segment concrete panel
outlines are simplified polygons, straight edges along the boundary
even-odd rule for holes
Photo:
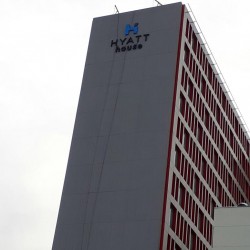
[[[103,167],[103,163],[93,164],[92,174],[90,182],[91,182],[90,185],[89,192],[98,192],[100,187],[100,183],[102,176]]]
[[[112,68],[112,72],[110,76],[110,79],[109,84],[111,85],[115,85],[119,84],[124,83],[122,79],[122,78],[124,74],[125,65],[127,60],[126,58],[126,60],[122,59],[123,60],[118,60],[113,63]]]
[[[165,131],[149,131],[151,132],[133,133],[124,133],[110,136],[109,142],[106,155],[105,161],[109,162],[116,161],[139,160],[163,157],[166,155],[167,145],[167,140],[166,142],[167,137]]]
[[[233,207],[231,208],[219,208],[215,209],[216,225],[217,226],[234,226],[239,225],[243,226],[250,225],[250,208],[248,207]]]
[[[88,198],[88,195],[84,194],[74,194],[66,195],[68,194],[63,194],[62,196],[61,205],[58,218],[58,223],[61,224],[75,224],[84,223],[86,206]]]
[[[176,54],[172,52],[165,55],[167,56],[162,56],[162,54],[158,54],[150,56],[149,60],[144,60],[144,80],[154,85],[158,83],[166,83],[165,86],[169,88],[171,90],[172,83],[173,77],[173,73],[175,70],[175,63],[173,63],[176,59]]]
[[[215,208],[215,221],[213,241],[214,250],[219,250],[246,249],[250,249],[250,207],[232,207],[228,208]]]
[[[109,61],[104,63],[86,64],[85,67],[83,79],[83,84],[82,88],[89,87],[106,86],[109,84],[109,80],[112,72],[112,68],[114,63],[111,61]]]
[[[92,112],[78,113],[77,118],[75,122],[75,130],[77,130],[78,131],[77,136],[79,137],[83,137],[98,136],[101,127],[103,116],[103,111],[99,111],[97,112]]]
[[[95,87],[87,87],[83,88],[82,92],[81,101],[79,107],[79,112],[83,113],[86,112],[93,112],[102,111],[104,107],[108,93],[109,92],[107,88],[103,86],[99,86]]]
[[[97,198],[93,222],[99,223],[112,222],[130,221],[145,220],[161,220],[161,208],[162,204],[160,194],[160,188],[154,189],[149,189],[124,191],[102,192],[99,193]]]
[[[250,225],[247,226],[237,226],[221,227],[217,227],[215,228],[214,237],[214,244],[217,246],[228,246],[232,247],[243,246],[249,246],[250,249]]]
[[[162,83],[150,84],[135,84],[124,84],[120,86],[119,95],[114,115],[114,120],[112,126],[112,133],[122,133],[126,131],[140,131],[162,129],[166,129],[168,122],[171,109],[168,107],[172,107],[171,106],[166,98],[166,94],[168,90],[167,85]]]
[[[73,167],[67,169],[67,178],[65,179],[63,193],[66,194],[80,194],[89,193],[91,178],[93,170],[93,165],[89,164],[78,164],[78,166],[71,166]]]
[[[119,161],[107,163],[104,164],[103,169],[100,190],[104,191],[127,190],[139,190],[143,189],[144,190],[148,188],[154,188],[158,187],[161,188],[164,183],[160,172],[165,170],[166,164],[166,158],[153,158],[151,159],[140,160],[132,161]],[[156,171],[155,166],[159,166],[162,168],[161,171]]]
[[[58,250],[56,249],[65,250],[70,250],[68,249],[77,250],[81,250],[82,245],[82,241],[83,229],[84,225],[79,223],[77,224],[67,224],[63,225],[63,226],[58,224],[56,229],[56,233],[54,239],[52,250]]]
[[[103,163],[105,159],[107,148],[107,147],[109,140],[109,136],[99,136],[98,138],[95,152],[94,161],[95,164],[103,164]]]
[[[90,250],[109,249],[110,249],[110,241],[112,230],[113,223],[92,223],[89,237],[88,242],[88,247],[85,249]]]
[[[73,136],[71,146],[68,163],[68,166],[75,166],[79,164],[91,164],[93,163],[96,149],[97,141],[98,137],[84,137],[86,138],[81,137],[77,137],[76,134],[77,134],[75,129]]]
[[[92,228],[89,246],[88,250],[98,250],[102,249],[117,250],[117,249],[122,250],[128,249],[128,242],[134,242],[134,244],[130,245],[129,249],[132,250],[144,249],[147,250],[155,249],[159,249],[159,241],[158,237],[159,233],[158,223],[155,221],[136,221],[137,222],[109,223],[94,223]],[[103,241],[103,244],[99,243]]]
[[[103,112],[103,117],[101,126],[99,134],[101,136],[107,136],[109,135],[111,130],[114,117],[115,111],[116,101],[114,107],[109,109],[105,109]]]

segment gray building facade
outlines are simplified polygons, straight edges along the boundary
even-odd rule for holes
[[[96,18],[93,21],[83,79],[68,162],[58,218],[53,245],[53,250],[138,250],[157,250],[163,245],[163,232],[165,221],[166,200],[169,171],[171,132],[175,87],[178,76],[178,52],[183,12],[183,6],[179,3],[169,5]]]
[[[250,140],[232,100],[228,88],[224,83],[214,59],[211,55],[200,29],[192,18],[192,14],[181,2],[157,7],[96,18],[93,21],[79,102],[55,234],[52,250],[205,250],[212,249],[214,220],[214,208],[234,206],[242,202],[250,203]]]

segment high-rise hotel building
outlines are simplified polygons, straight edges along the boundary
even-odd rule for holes
[[[213,233],[214,215],[214,207],[234,206],[241,202],[250,202],[249,138],[222,81],[186,8],[182,3],[167,5],[97,18],[93,21],[79,102],[60,207],[53,245],[53,250],[187,250],[204,250],[211,249]]]

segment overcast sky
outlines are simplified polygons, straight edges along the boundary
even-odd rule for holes
[[[84,66],[92,18],[98,16],[113,14],[115,3],[120,12],[156,6],[153,0],[102,0],[0,0],[0,135],[0,166],[1,170],[0,179],[0,249],[13,250],[42,250],[51,249],[59,206],[74,122]],[[250,1],[245,0],[237,1],[222,0],[216,1],[190,0],[189,3],[208,42],[246,122],[250,126],[249,98],[250,52],[250,17],[249,13]],[[163,4],[171,3],[175,1],[159,0]]]

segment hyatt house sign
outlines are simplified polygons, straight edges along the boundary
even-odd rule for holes
[[[111,40],[111,47],[114,47],[116,53],[121,52],[129,51],[133,50],[142,49],[145,42],[146,44],[147,40],[148,42],[149,34],[138,34],[139,29],[138,25],[140,24],[136,23],[132,26],[128,24],[125,27],[125,33],[124,31],[125,37],[119,39]],[[129,36],[132,32],[133,36]]]

